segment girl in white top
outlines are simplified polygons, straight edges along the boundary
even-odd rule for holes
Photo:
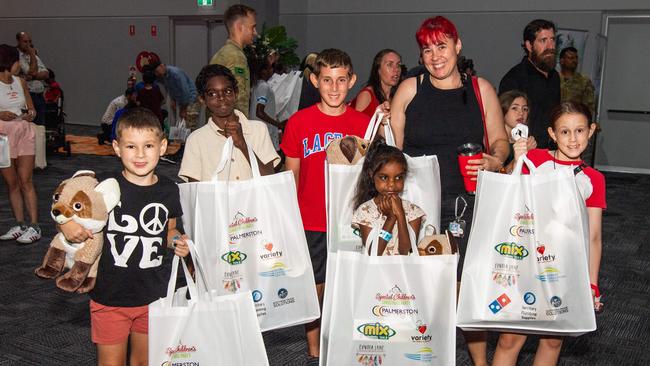
[[[0,133],[7,136],[9,144],[9,153],[11,160],[11,165],[6,168],[0,168],[0,173],[7,184],[9,199],[16,222],[5,234],[0,236],[0,240],[16,240],[22,244],[28,244],[40,239],[41,235],[37,220],[37,198],[32,179],[35,160],[35,133],[32,121],[36,114],[25,81],[15,76],[20,68],[18,51],[15,47],[4,44],[0,46]],[[25,222],[24,207],[26,207],[31,220],[28,226]]]

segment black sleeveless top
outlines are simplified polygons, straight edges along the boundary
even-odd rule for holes
[[[407,107],[405,113],[405,123],[403,152],[413,157],[424,155],[437,155],[440,167],[441,182],[443,198],[450,195],[455,196],[465,192],[457,161],[457,147],[465,143],[472,142],[482,145],[484,130],[481,112],[470,78],[464,78],[462,87],[457,89],[445,90],[435,88],[431,83],[429,73],[425,73],[423,80],[417,79],[417,93]]]

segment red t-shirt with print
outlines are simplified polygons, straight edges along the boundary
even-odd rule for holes
[[[284,131],[280,147],[287,157],[300,159],[300,167],[298,183],[298,201],[304,228],[304,230],[326,232],[326,225],[325,179],[324,168],[326,157],[325,149],[328,143],[335,139],[351,135],[363,137],[369,122],[369,117],[349,107],[340,116],[331,116],[321,112],[318,103],[307,108],[298,111],[289,119]]]
[[[586,166],[576,175],[578,187],[585,200],[587,207],[601,208],[606,209],[605,179],[602,173],[592,167]],[[562,167],[573,169],[585,163],[582,160],[578,161],[562,161],[554,158],[547,149],[533,149],[528,152],[526,156],[541,172],[548,171]],[[523,169],[524,173],[528,173],[528,169]]]

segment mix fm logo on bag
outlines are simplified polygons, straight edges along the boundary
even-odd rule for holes
[[[504,307],[511,303],[511,299],[507,296],[508,295],[504,293],[499,296],[499,297],[489,304],[489,308],[493,314],[496,314],[501,311]]]
[[[505,242],[497,244],[494,248],[500,255],[520,260],[521,260],[529,255],[529,251],[522,245],[512,242]]]
[[[357,331],[365,336],[370,338],[374,338],[382,340],[386,340],[394,336],[397,332],[388,325],[377,322],[375,323],[370,323],[362,324],[357,327]]]
[[[246,260],[247,256],[245,253],[238,250],[232,251],[232,250],[223,254],[220,258],[230,265],[237,265],[241,264]]]
[[[423,347],[414,353],[405,353],[404,356],[408,359],[415,361],[427,362],[431,362],[435,357],[431,348],[427,347]]]

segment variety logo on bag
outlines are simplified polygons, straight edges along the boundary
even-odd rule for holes
[[[415,353],[405,353],[404,356],[409,359],[411,360],[425,362],[430,362],[435,358],[433,355],[432,349],[428,347],[424,347],[420,349]]]
[[[517,243],[511,242],[504,242],[496,245],[495,248],[496,251],[503,256],[509,257],[514,259],[521,260],[529,255],[529,251],[522,245],[518,245]]]
[[[535,276],[537,279],[543,282],[555,282],[559,281],[560,278],[567,277],[565,276],[561,276],[559,270],[553,267],[545,267],[545,268],[540,274]]]
[[[374,323],[369,323],[363,324],[357,327],[357,331],[367,337],[379,339],[386,340],[395,335],[396,331],[389,326],[378,322]]]
[[[489,309],[493,312],[491,313],[496,314],[501,311],[503,307],[507,306],[511,301],[511,300],[504,292],[503,294],[499,296],[496,300],[489,304]]]
[[[261,242],[261,250],[259,254],[259,258],[264,261],[269,260],[278,259],[282,257],[283,252],[280,250],[273,250],[275,245],[271,242],[267,240],[263,239]]]
[[[413,336],[411,336],[411,340],[414,342],[430,342],[433,336],[429,335],[425,335],[426,332],[428,327],[420,320],[418,320],[416,324],[416,329],[420,334]]]
[[[556,257],[554,254],[546,253],[547,248],[545,244],[537,243],[536,250],[537,254],[538,254],[537,258],[537,262],[540,263],[547,263],[552,262],[554,261]]]

